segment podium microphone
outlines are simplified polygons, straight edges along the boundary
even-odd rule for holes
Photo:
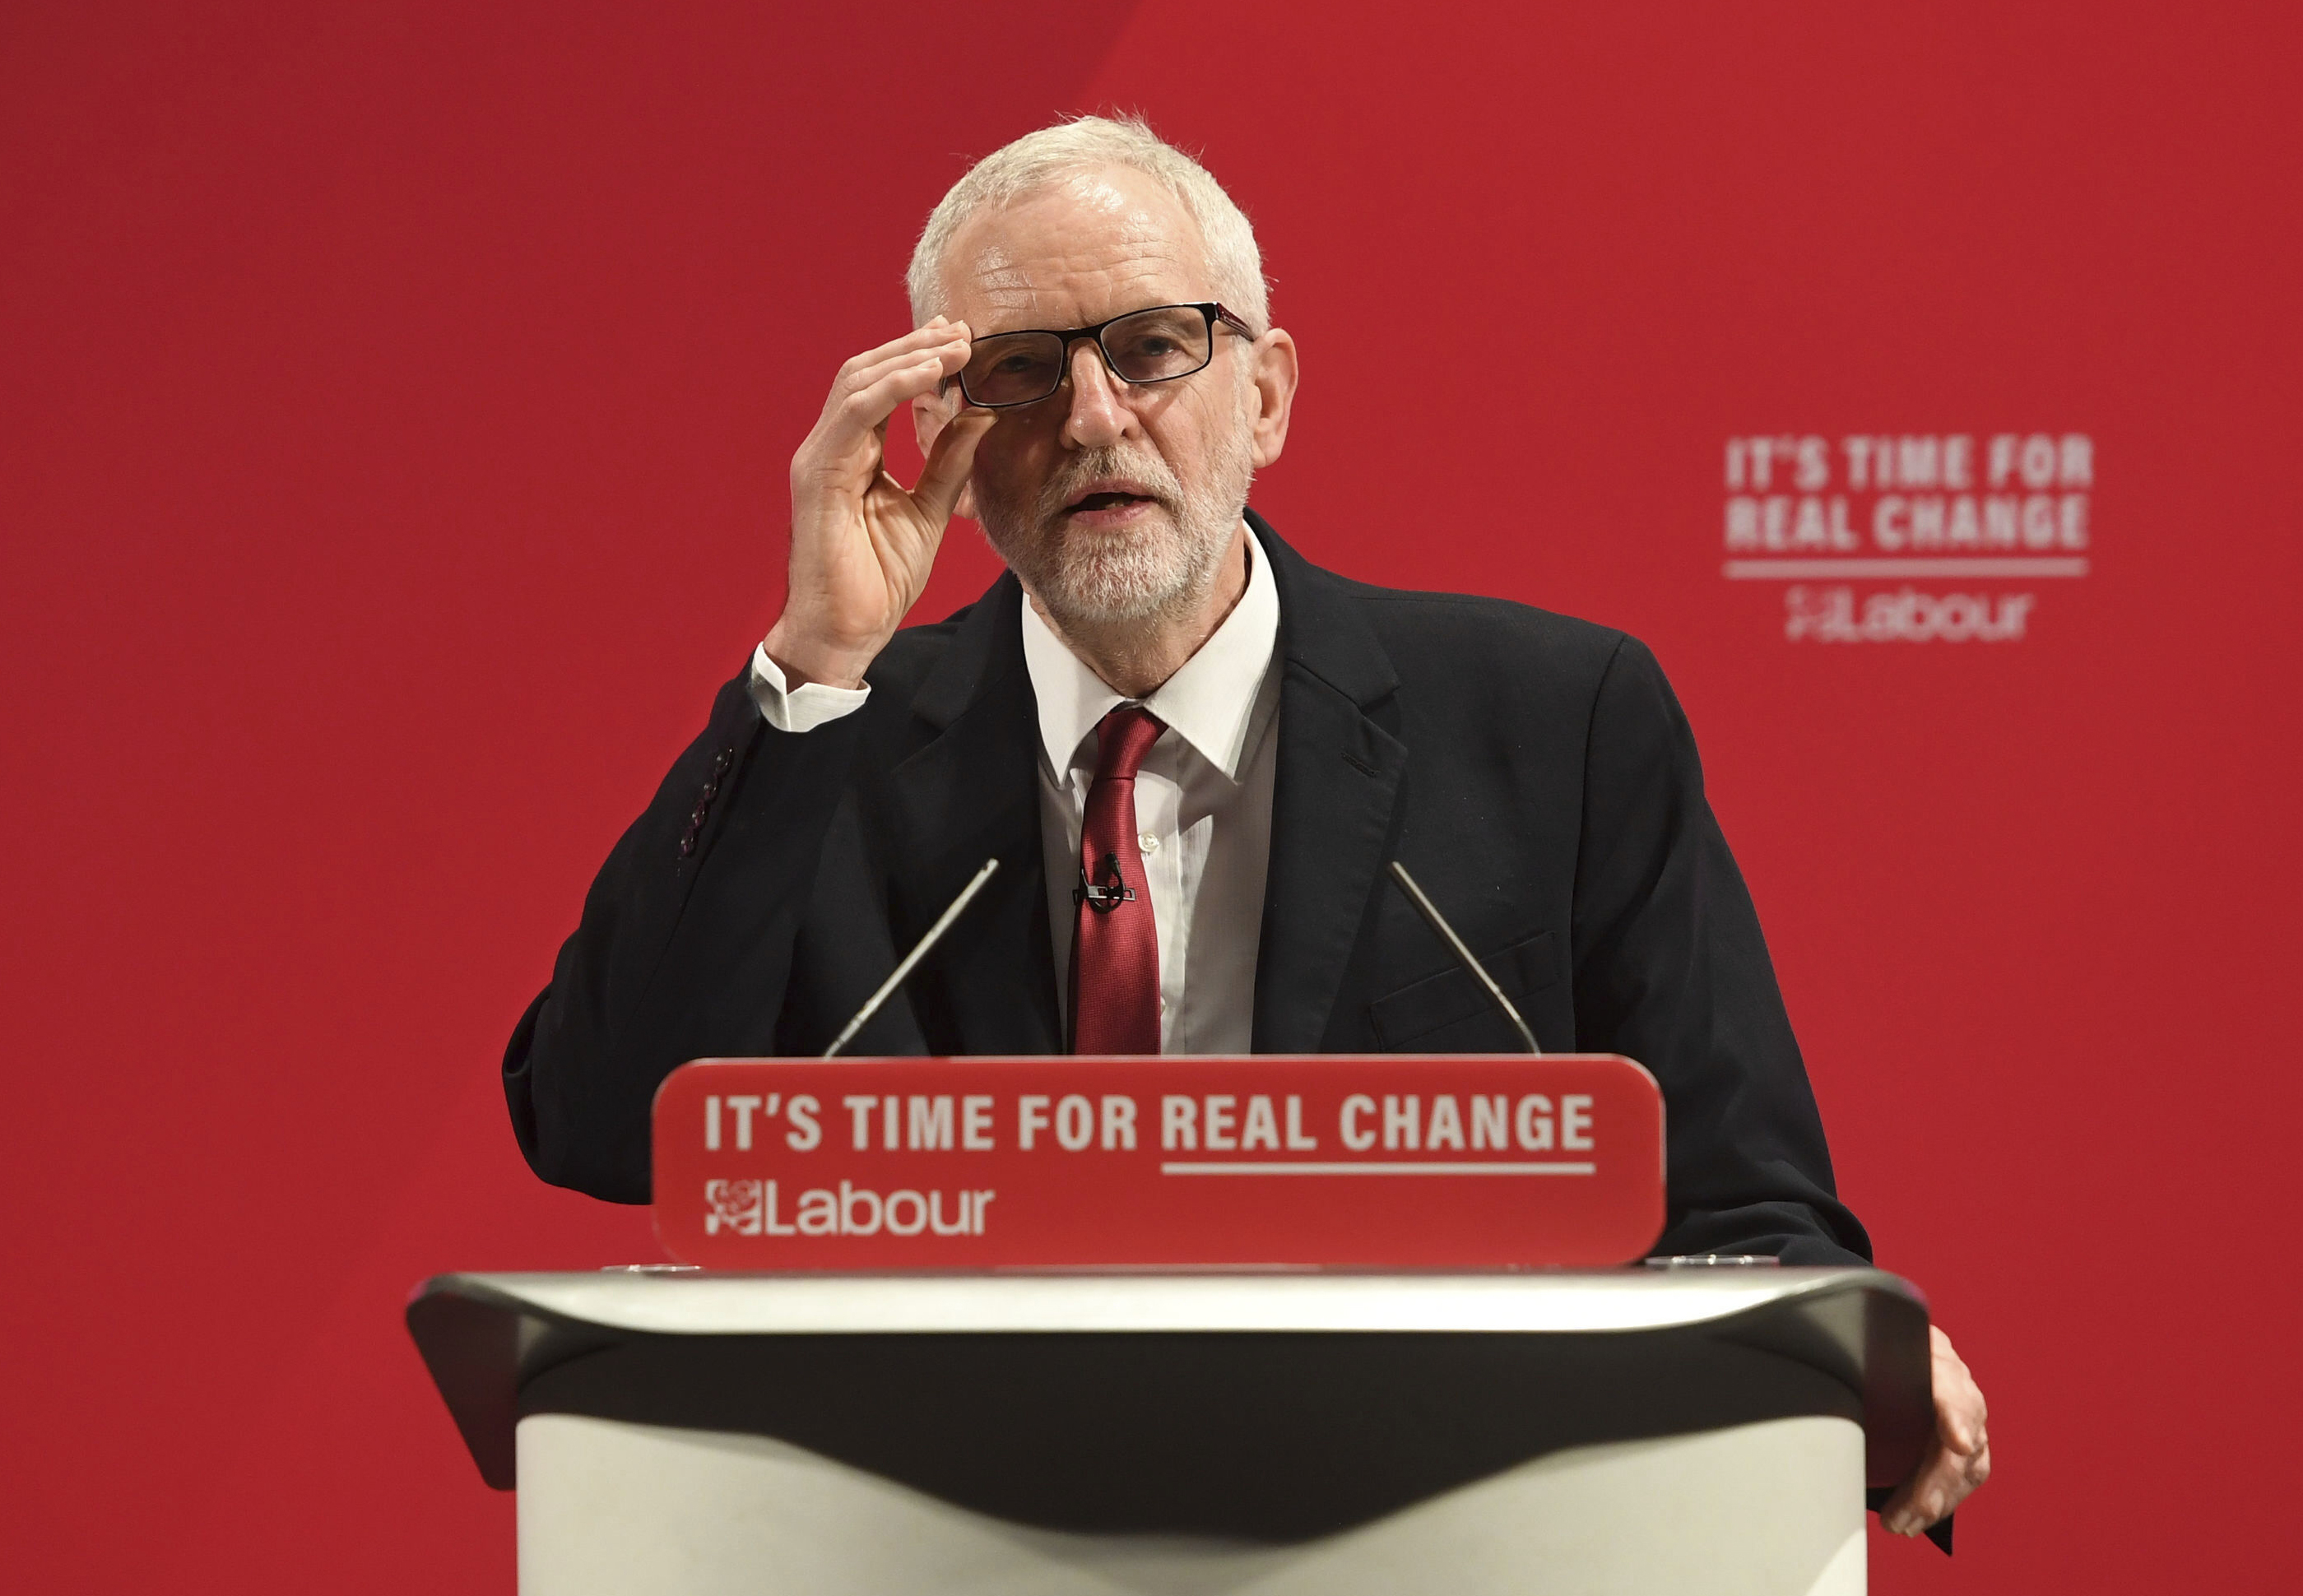
[[[1467,971],[1471,973],[1518,1034],[1531,1055],[1540,1056],[1542,1051],[1528,1025],[1501,989],[1402,865],[1396,859],[1388,865],[1389,872],[1411,902]]]
[[[997,857],[988,859],[930,928],[820,1056],[827,1060],[838,1055],[901,985],[923,958],[936,945],[999,868]]]

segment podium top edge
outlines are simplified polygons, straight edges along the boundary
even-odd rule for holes
[[[875,1275],[705,1272],[457,1273],[434,1277],[417,1288],[415,1301],[447,1296],[517,1313],[624,1333],[677,1335],[1151,1333],[1607,1333],[1691,1326],[1798,1299],[1854,1293],[1906,1298],[1924,1311],[1924,1298],[1912,1284],[1885,1271],[1858,1267],[1652,1271],[1636,1269],[1470,1274],[1031,1272]]]

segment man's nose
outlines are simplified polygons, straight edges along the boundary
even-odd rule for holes
[[[1070,395],[1065,430],[1065,439],[1079,448],[1110,446],[1134,429],[1136,418],[1126,401],[1122,382],[1112,375],[1093,340],[1083,340],[1070,350]]]

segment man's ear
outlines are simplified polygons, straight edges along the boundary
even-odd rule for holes
[[[932,394],[915,397],[911,403],[915,438],[924,461],[931,454],[935,440],[957,413],[943,398]],[[952,512],[964,519],[977,519],[971,482],[964,486]]]
[[[1253,381],[1258,408],[1252,436],[1252,460],[1259,471],[1276,461],[1283,452],[1299,376],[1297,351],[1291,335],[1282,329],[1271,328],[1255,341],[1253,356]]]

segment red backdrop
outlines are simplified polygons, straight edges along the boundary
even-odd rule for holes
[[[989,21],[915,3],[833,19],[795,7],[15,5],[0,22],[0,480],[7,667],[5,1184],[15,1262],[0,1305],[11,1404],[0,1493],[24,1588],[508,1589],[511,1505],[481,1487],[397,1322],[408,1285],[444,1268],[586,1266],[652,1255],[644,1216],[541,1187],[518,1161],[495,1082],[498,1054],[605,851],[777,607],[786,462],[840,359],[902,328],[898,279],[911,232],[966,160],[1064,110],[1134,106],[1207,157],[1255,216],[1307,376],[1294,441],[1257,501],[1313,558],[1372,580],[1499,593],[1625,626],[1655,645],[1695,716],[1719,807],[1761,905],[1850,1195],[1889,1265],[1923,1282],[1992,1395],[2001,1476],[1963,1518],[1959,1558],[1881,1541],[1873,1575],[1885,1592],[2237,1585],[2270,1579],[2297,1399],[2279,1157],[2294,1115],[2297,379],[2295,13],[2265,5],[1425,7],[1020,3]],[[1847,581],[1851,595],[2032,595],[2020,639],[1789,637],[1784,582],[1723,575],[1729,440],[2006,435],[2084,435],[2095,454],[2084,577]],[[923,610],[964,603],[994,568],[963,532]]]

